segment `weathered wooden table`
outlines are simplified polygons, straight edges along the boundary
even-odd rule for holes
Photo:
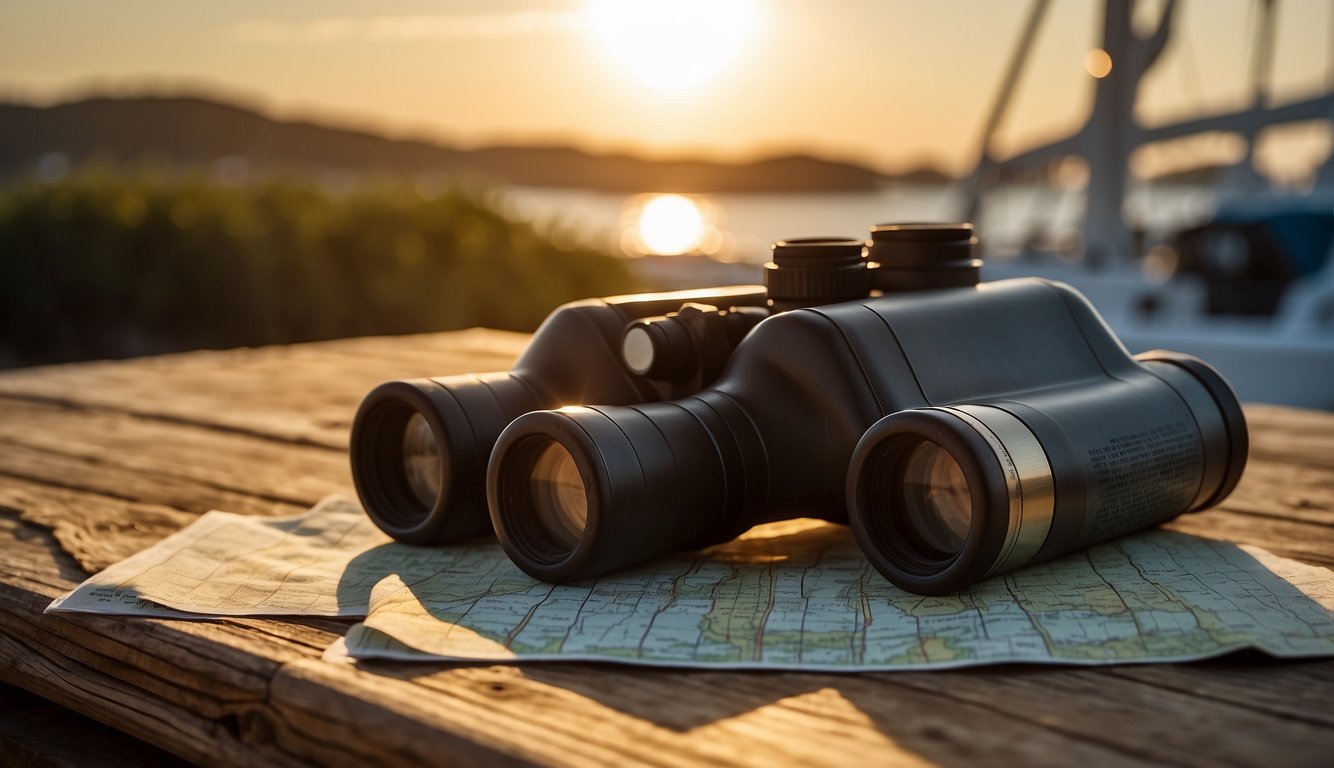
[[[1280,662],[1252,653],[1199,664],[1097,668],[998,667],[952,672],[841,675],[663,670],[571,663],[522,666],[368,664],[356,667],[322,662],[319,654],[347,628],[340,622],[243,619],[201,622],[41,614],[50,600],[91,573],[148,546],[211,508],[266,515],[298,513],[329,492],[350,490],[345,435],[360,395],[386,378],[505,369],[527,341],[522,335],[472,332],[346,341],[13,371],[0,379],[0,679],[193,761],[380,765],[532,763],[674,764],[885,763],[1017,764],[1334,765],[1334,661]],[[1252,454],[1243,482],[1223,508],[1183,519],[1174,528],[1258,546],[1308,562],[1334,567],[1334,415],[1251,406]],[[25,738],[65,752],[85,733],[90,750],[125,750],[123,735],[32,710],[15,688],[0,688],[0,746]]]

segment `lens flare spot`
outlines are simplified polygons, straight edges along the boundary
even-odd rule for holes
[[[1106,77],[1111,72],[1113,65],[1112,59],[1108,53],[1102,49],[1098,48],[1093,48],[1086,55],[1084,63],[1087,71],[1092,77],[1099,79]]]

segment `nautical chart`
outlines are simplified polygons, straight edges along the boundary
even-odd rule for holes
[[[517,661],[592,660],[670,666],[798,669],[844,671],[945,667],[1007,662],[1096,664],[1197,659],[1249,647],[1280,656],[1334,655],[1334,573],[1286,559],[1255,549],[1164,530],[1151,531],[993,579],[955,596],[922,598],[891,586],[865,562],[846,528],[807,519],[761,526],[737,541],[576,585],[554,586],[534,581],[512,565],[493,539],[449,547],[417,548],[393,543],[371,525],[355,502],[333,496],[300,518],[268,519],[212,512],[173,537],[93,577],[47,609],[167,616],[308,615],[362,618],[328,657]]]

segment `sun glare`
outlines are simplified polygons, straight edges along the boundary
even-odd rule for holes
[[[645,83],[656,88],[671,90],[686,89],[706,81],[722,69],[751,34],[757,24],[758,12],[754,0],[590,0],[585,8],[589,24],[619,63]]]

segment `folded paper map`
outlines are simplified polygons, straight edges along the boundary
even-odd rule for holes
[[[327,656],[334,658],[444,659],[501,661],[590,660],[667,666],[848,671],[936,668],[1012,662],[1088,664],[1160,662],[1199,659],[1251,647],[1283,658],[1334,655],[1334,573],[1251,548],[1165,530],[1149,531],[987,581],[955,596],[923,597],[894,588],[866,563],[846,527],[803,519],[758,527],[736,541],[579,584],[554,586],[533,580],[513,566],[493,539],[449,547],[419,548],[394,543],[372,525],[354,501],[332,496],[304,516],[272,520],[212,511],[178,534],[102,572],[54,602],[47,610],[198,618],[255,615],[363,618]]]

